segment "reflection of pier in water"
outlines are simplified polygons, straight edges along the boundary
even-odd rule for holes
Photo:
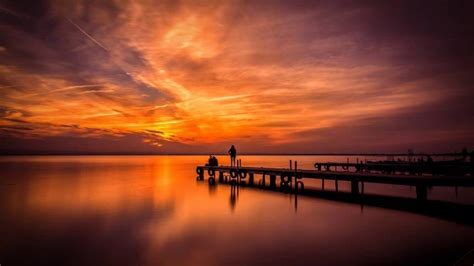
[[[207,170],[209,185],[213,186],[217,183],[231,185],[231,194],[230,199],[231,207],[235,209],[236,197],[240,186],[275,192],[294,193],[296,209],[298,201],[297,196],[313,197],[350,203],[360,204],[362,209],[364,205],[391,209],[412,212],[474,226],[474,220],[471,216],[474,210],[474,206],[449,202],[428,200],[427,193],[428,188],[435,186],[450,187],[474,187],[474,176],[451,176],[386,174],[369,172],[352,172],[348,171],[342,172],[332,171],[304,170],[292,168],[290,162],[290,168],[239,167],[219,166],[198,166],[196,170],[198,174],[197,180],[203,180]],[[402,197],[378,195],[364,193],[364,183],[372,183],[411,186],[416,187],[416,199]],[[322,189],[304,189],[303,178],[321,180]],[[352,185],[349,193],[338,189],[338,182],[348,182]],[[324,181],[330,180],[335,183],[335,190],[327,191],[324,187]],[[262,176],[257,183],[254,178],[258,175]],[[277,185],[277,177],[279,177],[279,185]]]

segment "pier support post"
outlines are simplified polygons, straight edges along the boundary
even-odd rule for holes
[[[272,175],[274,174],[270,175],[270,186],[272,187],[276,187],[276,175]]]
[[[249,181],[249,186],[253,186],[254,184],[254,173],[249,173],[249,179],[248,183]]]
[[[417,200],[422,202],[427,200],[427,187],[424,185],[418,185],[417,184],[416,189]]]
[[[337,193],[338,191],[338,181],[339,180],[335,179],[335,189]]]
[[[219,180],[218,178],[219,183],[223,183],[224,181],[224,173],[221,171],[219,171]]]
[[[196,171],[198,174],[198,180],[202,180],[200,181],[204,180],[204,169],[200,167],[199,166],[196,170]]]
[[[358,195],[359,193],[359,182],[356,180],[351,180],[351,191],[353,195]]]
[[[325,181],[323,177],[322,179],[322,191],[326,190],[325,189]]]

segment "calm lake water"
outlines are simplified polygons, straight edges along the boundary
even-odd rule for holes
[[[267,191],[245,187],[234,190],[228,185],[209,186],[207,182],[196,182],[195,166],[206,162],[207,156],[35,156],[29,157],[0,157],[0,262],[1,266],[18,265],[450,265],[474,247],[474,227],[412,213],[315,198],[298,195],[296,207],[294,195]],[[288,167],[288,159],[298,160],[299,167],[311,169],[315,161],[346,161],[346,157],[300,156],[241,156],[244,165]],[[474,204],[472,189],[458,189],[457,197],[453,189],[432,189],[428,198]],[[414,197],[416,192],[408,187],[366,185],[365,192]],[[309,186],[319,187],[319,182],[304,182]],[[218,157],[221,163],[228,164],[228,157]],[[349,184],[341,184],[340,188],[349,190]],[[326,187],[331,190],[333,183],[327,182]]]

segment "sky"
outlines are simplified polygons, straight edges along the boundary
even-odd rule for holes
[[[474,2],[467,1],[198,1],[0,1],[0,152],[4,154],[20,153],[137,153],[175,154],[188,153],[225,153],[232,143],[240,153],[319,153],[404,152],[410,149],[420,152],[448,152],[474,147]]]

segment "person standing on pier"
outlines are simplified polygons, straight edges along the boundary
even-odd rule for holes
[[[236,166],[236,156],[237,152],[235,147],[236,146],[232,145],[228,152],[230,156],[231,160],[231,167],[234,166]]]

